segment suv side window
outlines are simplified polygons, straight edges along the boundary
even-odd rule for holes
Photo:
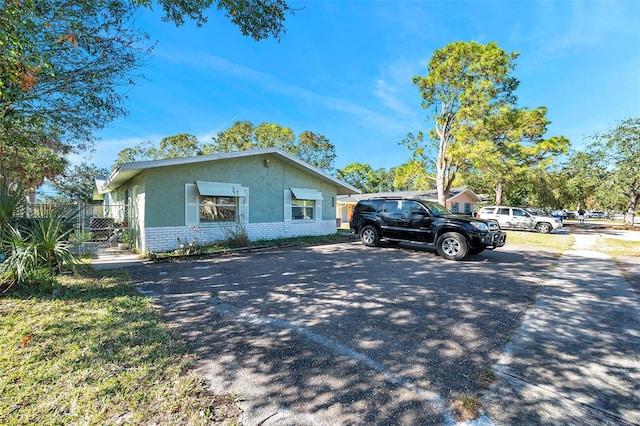
[[[426,209],[420,204],[414,201],[403,201],[402,204],[401,209],[401,213],[404,215],[409,215],[421,212],[426,214]]]
[[[385,201],[382,205],[381,209],[380,210],[381,213],[397,213],[398,211],[398,201]]]
[[[375,212],[379,203],[378,201],[367,200],[363,200],[358,203],[356,207],[357,212],[358,211],[365,212]]]
[[[499,208],[497,212],[498,215],[504,215],[509,216],[509,208]]]
[[[520,209],[513,209],[513,216],[523,217],[527,217],[528,216],[526,212]]]

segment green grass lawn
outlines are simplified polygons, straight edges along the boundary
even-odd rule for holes
[[[556,250],[561,253],[571,248],[574,238],[572,235],[558,234],[542,234],[533,232],[519,231],[505,231],[507,234],[507,244],[514,244],[548,248]],[[640,256],[640,241],[633,241],[618,239],[601,237],[594,248],[595,250],[606,253],[614,257],[619,255]]]
[[[163,324],[150,299],[139,294],[130,285],[126,275],[99,275],[61,278],[58,289],[20,290],[0,295],[0,363],[2,370],[0,381],[0,425],[119,424],[145,424],[164,425],[187,424],[236,424],[239,413],[234,395],[216,395],[207,391],[205,381],[190,371],[192,360],[178,340]]]
[[[632,241],[619,239],[609,238],[601,238],[598,242],[598,250],[605,253],[615,257],[620,255],[635,256],[640,256],[640,241]]]
[[[531,246],[548,248],[556,250],[561,254],[572,246],[574,239],[573,235],[563,234],[557,234],[553,233],[547,234],[543,234],[535,232],[519,231],[505,231],[507,234],[506,244],[511,244],[526,245]]]

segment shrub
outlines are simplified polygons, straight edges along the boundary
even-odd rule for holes
[[[53,276],[64,270],[70,270],[75,273],[81,262],[70,250],[69,236],[73,229],[70,225],[73,221],[77,212],[70,215],[68,209],[52,208],[45,217],[29,222],[29,225],[13,226],[7,223],[3,225],[3,237],[1,245],[8,256],[6,260],[0,264],[0,284],[10,287],[14,284],[27,283],[33,281],[35,277],[46,275]]]
[[[225,245],[230,248],[240,248],[249,247],[251,243],[245,228],[243,224],[238,223],[235,227],[229,228],[223,228],[226,235],[224,242]]]

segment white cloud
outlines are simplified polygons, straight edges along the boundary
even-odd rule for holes
[[[220,57],[205,53],[175,53],[165,56],[176,62],[206,68],[231,76],[237,79],[247,81],[269,92],[283,95],[291,99],[304,102],[311,105],[318,106],[331,110],[346,113],[354,116],[364,122],[387,122],[388,118],[374,111],[353,102],[335,97],[324,95],[300,86],[290,84],[271,74],[266,73],[234,63]]]

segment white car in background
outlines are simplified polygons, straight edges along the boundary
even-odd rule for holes
[[[562,227],[562,221],[554,217],[549,216],[537,215],[532,214],[522,208],[502,206],[488,206],[480,209],[477,215],[478,218],[485,219],[492,219],[497,221],[502,229],[508,229],[534,230],[541,233],[549,233]]]

